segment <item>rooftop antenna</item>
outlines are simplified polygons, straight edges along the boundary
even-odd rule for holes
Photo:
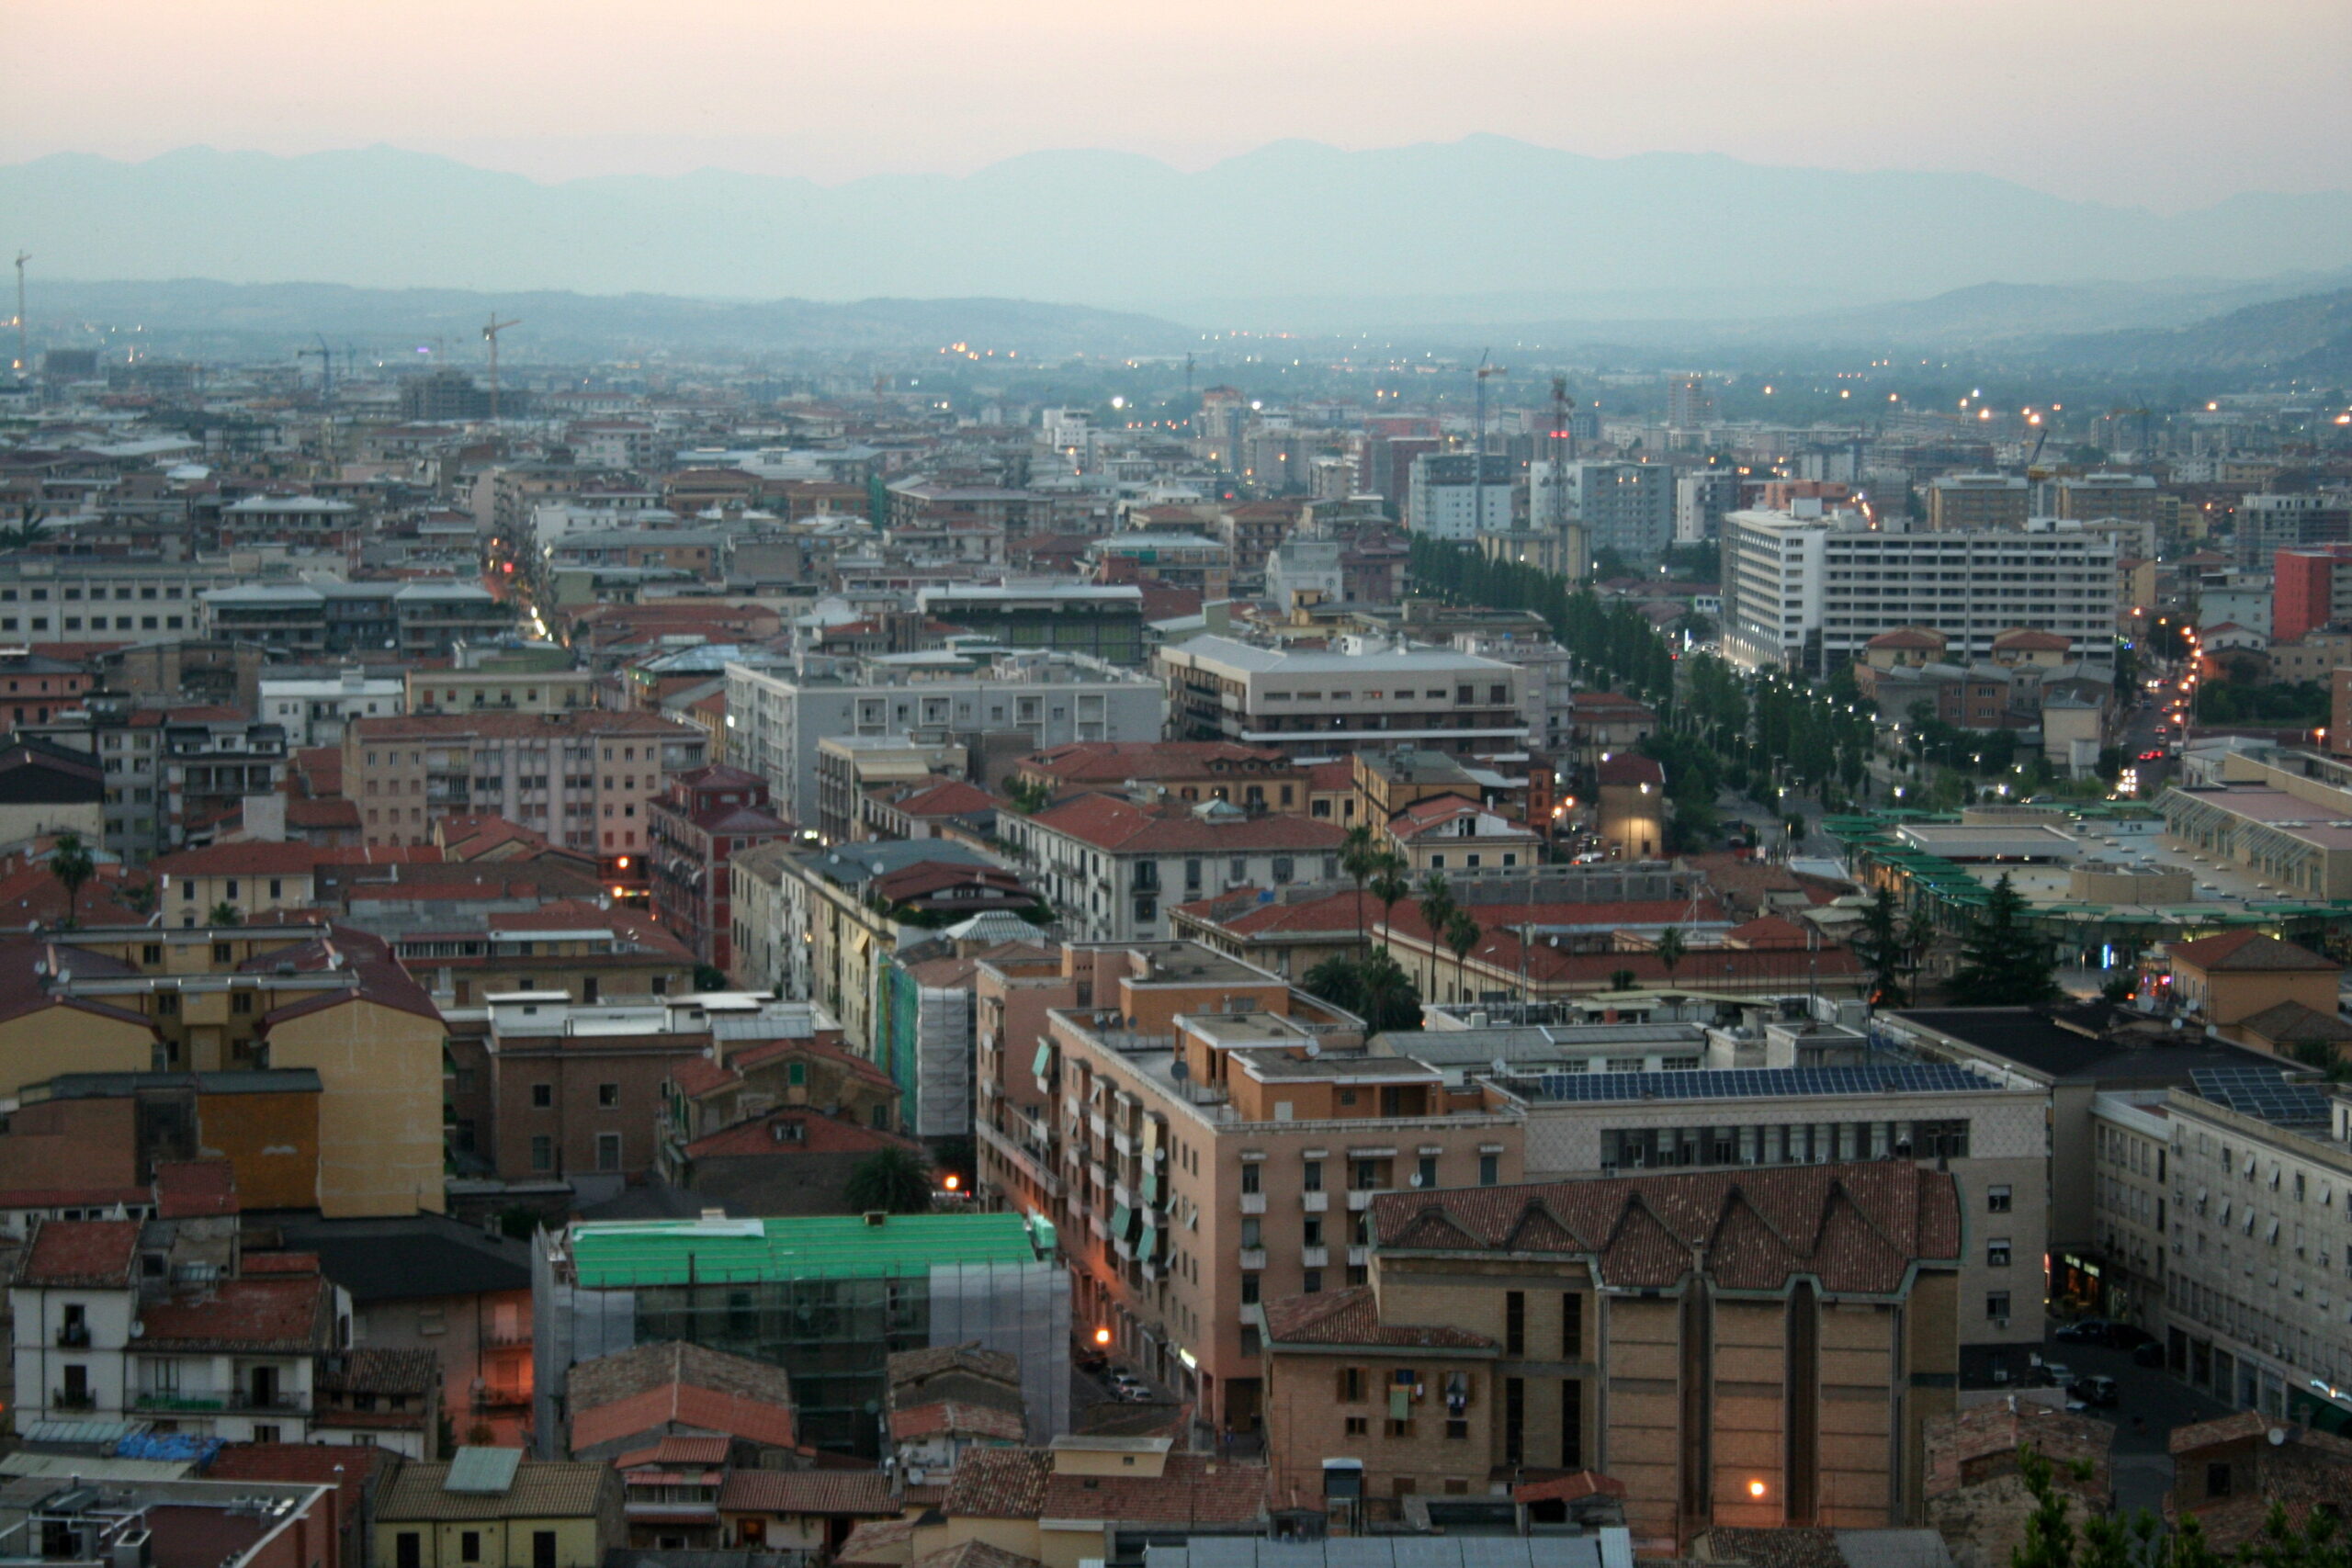
[[[15,322],[17,338],[17,351],[14,368],[21,373],[28,367],[28,329],[26,305],[26,265],[31,258],[30,254],[20,250],[14,260],[17,276],[17,307]]]
[[[498,423],[500,416],[499,334],[508,328],[520,324],[518,320],[500,321],[493,312],[482,331],[482,335],[489,344],[490,415],[492,423]]]

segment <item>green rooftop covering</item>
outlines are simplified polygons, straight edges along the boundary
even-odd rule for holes
[[[578,1284],[587,1288],[917,1274],[943,1265],[1035,1263],[1052,1257],[1053,1231],[1011,1213],[953,1213],[891,1216],[876,1225],[858,1216],[580,1223],[571,1228],[571,1255]]]

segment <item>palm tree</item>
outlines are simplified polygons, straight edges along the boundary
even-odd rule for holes
[[[59,835],[52,850],[50,862],[51,874],[68,894],[68,910],[63,924],[71,928],[78,923],[78,892],[94,875],[96,868],[94,857],[77,834],[71,831]]]
[[[933,1201],[932,1171],[922,1159],[910,1148],[893,1145],[868,1156],[852,1170],[843,1189],[843,1201],[851,1211],[862,1213],[919,1213],[928,1212]]]
[[[1685,939],[1678,927],[1669,925],[1660,931],[1656,946],[1656,953],[1669,981],[1686,951]]]
[[[1396,904],[1410,897],[1413,888],[1406,875],[1407,863],[1402,855],[1394,850],[1382,852],[1368,886],[1370,893],[1382,903],[1384,911],[1384,952],[1389,948],[1388,931]]]
[[[1444,942],[1450,920],[1458,908],[1442,876],[1432,872],[1422,884],[1416,896],[1417,908],[1429,930],[1431,951],[1431,991],[1435,989],[1436,979],[1435,965],[1438,950]]]
[[[1355,904],[1359,956],[1368,945],[1362,899],[1367,883],[1378,869],[1382,852],[1374,839],[1369,824],[1360,823],[1347,830],[1340,854],[1340,868],[1353,880],[1357,895]]]
[[[1455,955],[1457,969],[1457,991],[1466,1002],[1466,955],[1483,935],[1482,929],[1466,909],[1455,908],[1449,916],[1444,931],[1444,942]]]
[[[242,911],[237,906],[223,900],[215,904],[208,913],[207,922],[209,926],[217,928],[240,926],[243,922]]]

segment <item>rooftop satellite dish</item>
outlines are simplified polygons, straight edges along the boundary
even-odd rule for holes
[[[2289,1434],[2284,1427],[2272,1427],[2267,1433],[2268,1442],[2275,1447],[2283,1446],[2288,1439]]]

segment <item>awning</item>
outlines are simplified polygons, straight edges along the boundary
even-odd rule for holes
[[[1110,1224],[1113,1239],[1122,1239],[1125,1237],[1131,1214],[1129,1208],[1125,1204],[1115,1205]]]
[[[1051,1064],[1052,1056],[1052,1046],[1050,1043],[1041,1041],[1033,1060],[1033,1075],[1041,1077],[1046,1076]]]

